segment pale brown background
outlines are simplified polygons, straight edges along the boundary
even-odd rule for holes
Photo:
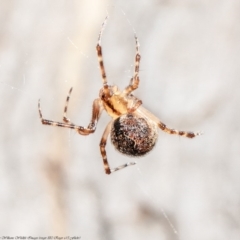
[[[240,1],[227,0],[121,0],[110,1],[104,0],[50,0],[0,0],[0,109],[1,115],[0,156],[0,236],[80,236],[84,240],[153,240],[158,239],[165,240],[240,240],[240,130],[239,126],[240,88]],[[204,135],[192,140],[160,133],[158,143],[154,150],[144,158],[137,159],[137,165],[107,177],[104,172],[99,147],[100,138],[110,118],[104,113],[95,134],[88,137],[78,135],[73,131],[41,125],[37,110],[37,102],[40,97],[44,117],[61,121],[65,99],[70,87],[74,87],[69,109],[69,116],[73,122],[86,126],[90,119],[92,100],[97,97],[101,82],[95,48],[98,34],[107,10],[110,16],[102,41],[108,81],[122,88],[127,85],[131,76],[135,50],[133,32],[127,18],[137,32],[141,46],[140,88],[135,92],[147,107],[171,127],[183,130],[202,130]],[[110,165],[114,167],[131,160],[115,151],[109,142],[107,149]]]

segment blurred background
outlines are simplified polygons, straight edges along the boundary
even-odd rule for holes
[[[184,0],[180,1],[174,0],[91,0],[87,1],[67,0],[12,0],[6,1],[0,0],[0,110],[1,114],[0,155],[0,236],[31,236],[36,237],[59,236],[76,236],[84,240],[121,240],[125,239],[176,240],[240,240],[240,131],[239,127],[240,87],[240,2],[233,0]],[[99,147],[101,137],[110,117],[103,113],[95,133],[89,136],[81,136],[72,130],[41,125],[36,104],[40,98],[43,117],[61,122],[67,93],[73,87],[68,113],[72,122],[84,126],[89,124],[93,100],[97,98],[102,85],[95,49],[100,28],[108,11],[109,17],[102,40],[104,62],[109,83],[118,85],[122,89],[128,84],[132,75],[135,55],[134,28],[140,41],[140,50],[142,57],[140,69],[140,87],[134,94],[142,100],[144,105],[169,126],[181,130],[203,131],[203,135],[194,139],[189,139],[169,135],[160,131],[158,143],[153,151],[143,158],[137,158],[137,165],[109,175],[105,175]],[[114,167],[135,160],[122,155],[108,142],[107,151],[110,166]]]

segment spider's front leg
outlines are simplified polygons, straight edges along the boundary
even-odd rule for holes
[[[108,136],[111,130],[111,128],[113,121],[111,121],[107,126],[103,134],[100,144],[100,150],[102,155],[103,161],[105,172],[106,174],[110,174],[114,172],[122,169],[129,166],[134,165],[137,163],[135,162],[130,162],[125,164],[112,169],[110,167],[107,158],[105,147],[106,147],[107,139]]]
[[[66,128],[75,129],[79,134],[84,135],[88,135],[95,132],[97,123],[100,117],[102,110],[102,104],[100,99],[95,99],[93,103],[92,117],[90,122],[87,128],[85,128],[81,126],[76,125],[72,123],[67,119],[65,115],[64,114],[65,120],[64,118],[65,123],[50,120],[42,118],[42,114],[40,106],[40,101],[39,99],[38,106],[39,114],[42,124],[47,125],[62,127]],[[65,109],[66,111],[63,113],[65,114],[67,110],[67,104],[66,104]],[[69,96],[68,96],[67,100],[68,101],[69,100]],[[71,93],[71,88],[69,93]]]
[[[108,18],[108,16],[107,15],[103,23],[100,31],[96,48],[98,59],[100,69],[103,85],[103,95],[107,98],[111,96],[110,88],[109,87],[107,81],[106,73],[104,65],[102,52],[101,39],[105,25],[106,25]]]
[[[141,56],[139,50],[139,44],[138,39],[136,35],[136,34],[134,35],[135,39],[136,47],[135,64],[134,76],[131,79],[129,84],[124,90],[124,92],[126,95],[130,94],[130,93],[138,88],[140,80],[139,79],[139,68]]]

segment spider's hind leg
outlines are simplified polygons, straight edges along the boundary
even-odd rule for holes
[[[186,137],[191,138],[193,138],[197,136],[202,135],[202,133],[200,132],[183,131],[178,130],[170,128],[169,128],[163,123],[159,121],[158,124],[159,128],[165,132],[169,134],[173,134]]]
[[[172,134],[186,137],[191,138],[198,136],[203,134],[201,132],[183,131],[178,130],[171,128],[168,127],[162,122],[153,114],[143,107],[141,106],[135,111],[138,111],[139,114],[144,116],[155,122],[160,129],[165,132],[169,134]]]
[[[135,162],[130,162],[117,167],[111,169],[108,162],[105,147],[106,147],[107,139],[108,136],[110,132],[113,120],[107,126],[103,134],[100,144],[100,149],[103,160],[104,167],[105,171],[106,174],[110,174],[117,171],[132,165],[134,165],[137,163]]]

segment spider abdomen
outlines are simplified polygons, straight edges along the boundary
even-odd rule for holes
[[[142,156],[152,150],[156,142],[158,135],[158,130],[156,125],[147,121],[147,120],[141,117],[136,116],[132,114],[126,114],[114,120],[111,131],[111,140],[116,149],[120,152],[126,155],[133,156]]]

